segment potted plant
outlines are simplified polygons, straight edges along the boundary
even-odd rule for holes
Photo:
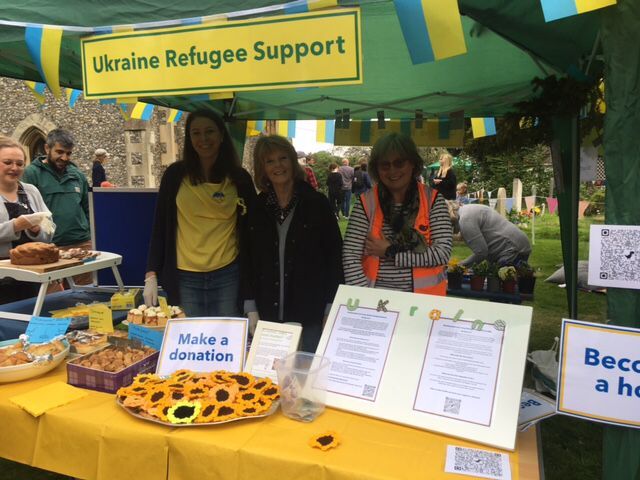
[[[482,291],[484,288],[484,282],[489,270],[489,263],[486,259],[478,263],[474,263],[472,269],[474,274],[471,276],[470,283],[471,290],[478,291]]]
[[[519,293],[532,294],[535,286],[536,277],[535,276],[535,270],[531,265],[524,261],[521,261],[516,267],[518,282]]]
[[[498,275],[499,265],[496,263],[491,262],[489,265],[489,269],[487,275],[487,291],[494,293],[500,292],[501,287],[500,283],[500,279]]]
[[[512,294],[515,293],[516,286],[517,272],[515,266],[504,266],[498,270],[498,275],[502,283],[502,288],[503,292]]]
[[[453,289],[462,289],[463,276],[465,268],[461,265],[457,259],[451,259],[448,264],[447,271],[448,288]]]

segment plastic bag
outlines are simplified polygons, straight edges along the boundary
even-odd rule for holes
[[[536,391],[543,393],[549,393],[555,397],[557,392],[557,377],[559,364],[557,358],[559,342],[559,338],[555,337],[552,347],[548,350],[539,350],[528,353],[527,358],[533,365],[532,374],[535,384]]]

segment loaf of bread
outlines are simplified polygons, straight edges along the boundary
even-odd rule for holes
[[[18,246],[15,248],[10,250],[10,260],[12,264],[19,265],[39,265],[57,262],[59,259],[59,249],[53,244],[38,242],[30,242]]]

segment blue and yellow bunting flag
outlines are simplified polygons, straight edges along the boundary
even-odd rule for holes
[[[544,16],[546,22],[552,21],[580,14],[602,8],[617,4],[616,0],[540,0]]]
[[[472,118],[471,121],[472,128],[473,138],[479,138],[487,136],[491,136],[496,135],[496,131],[495,118],[491,117],[486,117],[482,118]]]
[[[287,121],[276,121],[276,130],[278,135],[289,138],[294,138],[296,133],[296,122],[292,120]]]
[[[310,11],[334,7],[338,5],[338,0],[298,0],[286,3],[284,6],[284,10],[285,14],[305,13]]]
[[[466,45],[457,0],[394,0],[395,9],[399,19],[404,38],[410,54],[413,64],[426,63],[466,53]]]
[[[464,143],[464,127],[463,122],[458,122],[453,114],[446,118],[448,137],[444,136],[440,119],[433,119],[423,120],[421,128],[417,128],[414,120],[407,119],[403,120],[393,120],[385,121],[384,128],[379,128],[378,122],[369,120],[365,121],[353,120],[349,122],[349,128],[335,128],[334,146],[371,146],[380,138],[390,132],[402,133],[411,137],[418,146],[447,147],[462,147]]]
[[[170,111],[167,117],[167,123],[175,123],[179,122],[183,115],[183,112],[179,110],[175,109],[170,109]]]
[[[318,120],[316,130],[316,141],[320,143],[328,143],[333,144],[335,140],[335,120]]]
[[[44,83],[40,82],[29,81],[25,81],[26,86],[30,89],[38,102],[42,105],[45,103],[46,98],[45,96],[46,86]]]
[[[62,29],[39,26],[30,26],[25,29],[25,41],[32,59],[43,79],[56,98],[60,97],[61,91],[59,81],[59,69],[60,49],[63,31]]]
[[[82,91],[80,90],[68,88],[66,90],[66,94],[68,99],[68,103],[70,108],[74,108],[77,101],[80,97],[82,95]]]
[[[141,102],[137,102],[132,109],[130,113],[130,119],[139,119],[147,121],[151,119],[153,114],[154,109],[154,105]]]
[[[247,136],[258,136],[262,134],[266,127],[266,122],[263,120],[247,120],[247,126],[246,130],[247,132]]]

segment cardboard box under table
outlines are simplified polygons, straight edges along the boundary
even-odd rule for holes
[[[0,386],[0,415],[4,422],[0,434],[0,457],[78,478],[93,479],[133,478],[137,480],[219,478],[275,480],[298,478],[307,480],[408,479],[426,478],[460,480],[467,477],[443,473],[446,445],[457,445],[499,451],[470,442],[329,408],[313,423],[303,423],[290,420],[278,412],[268,418],[204,427],[170,428],[133,417],[117,405],[113,395],[90,390],[86,397],[48,411],[36,419],[9,401],[10,397],[65,379],[65,368],[61,366],[43,377]],[[513,480],[540,479],[535,428],[518,435],[516,450],[509,455]],[[311,437],[327,430],[334,430],[340,435],[341,445],[325,453],[306,444]]]
[[[67,362],[68,383],[75,386],[110,393],[115,393],[120,387],[130,385],[136,375],[154,371],[158,360],[159,352],[156,351],[150,355],[118,372],[109,372],[86,367],[79,364],[90,355],[95,355],[100,349]],[[112,348],[108,344],[102,349]]]

